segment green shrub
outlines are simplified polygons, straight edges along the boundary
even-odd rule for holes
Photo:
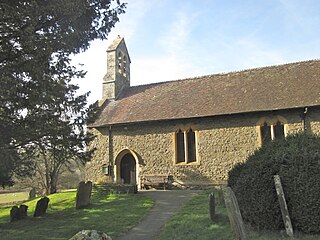
[[[280,209],[274,185],[273,176],[278,174],[281,179],[290,215],[294,230],[298,230],[307,233],[320,233],[320,137],[312,134],[299,133],[299,134],[290,135],[285,139],[272,141],[259,149],[244,163],[236,165],[229,173],[229,178],[228,185],[232,188],[235,193],[239,203],[241,212],[244,220],[251,225],[263,229],[279,229],[284,228]]]

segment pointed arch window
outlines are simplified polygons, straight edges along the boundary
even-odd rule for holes
[[[286,135],[285,130],[285,122],[284,118],[278,116],[278,117],[272,119],[268,119],[264,121],[262,125],[260,125],[260,130],[261,144],[263,145],[275,139],[285,138]],[[280,120],[279,119],[279,118],[283,120],[282,121]]]
[[[271,126],[268,126],[267,122],[264,122],[263,126],[261,126],[261,133],[262,145],[266,144],[266,143],[271,141]]]
[[[182,130],[180,128],[179,130],[176,134],[176,146],[177,154],[177,158],[176,162],[178,163],[182,163],[185,162],[185,152],[184,141],[185,143],[184,136],[184,132],[180,131]]]
[[[196,137],[196,133],[192,128],[188,128],[190,129],[184,131],[180,129],[175,133],[175,137],[176,147],[175,145],[176,153],[176,163],[186,163],[184,164],[192,163],[196,163],[197,161],[197,146],[196,141],[197,141]]]
[[[187,161],[188,163],[192,162],[196,162],[196,145],[195,132],[190,128],[188,132],[187,133],[187,145],[188,157]]]
[[[273,126],[274,130],[274,138],[276,139],[283,138],[285,137],[284,130],[284,125],[279,121],[277,121],[276,125]]]

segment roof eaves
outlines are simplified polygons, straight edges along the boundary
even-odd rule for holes
[[[259,113],[286,110],[292,110],[301,108],[320,107],[320,104],[314,104],[316,105],[300,106],[296,106],[288,108],[278,108],[259,110],[254,110],[243,112],[238,112],[224,113],[213,115],[209,115],[193,116],[182,118],[176,118],[156,119],[142,120],[123,122],[116,122],[101,124],[91,125],[87,127],[89,128],[101,128],[110,126],[123,125],[133,124],[142,123],[158,122],[162,121],[183,120],[192,119],[203,118],[227,116],[239,114]]]

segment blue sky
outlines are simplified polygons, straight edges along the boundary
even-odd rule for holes
[[[315,0],[194,0],[128,0],[126,14],[120,16],[120,21],[113,30],[106,41],[94,41],[88,51],[75,57],[75,62],[84,64],[83,69],[88,71],[86,78],[78,81],[82,92],[91,91],[90,102],[101,99],[102,78],[106,72],[106,63],[107,59],[106,50],[109,44],[119,35],[124,37],[128,48],[131,60],[131,85],[138,85],[187,78],[204,75],[233,71],[259,67],[320,58],[320,1]]]

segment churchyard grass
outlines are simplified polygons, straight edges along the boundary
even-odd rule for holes
[[[171,239],[179,240],[198,239],[205,240],[220,239],[218,240],[227,239],[233,239],[230,226],[228,217],[226,212],[226,208],[216,206],[216,220],[214,224],[210,219],[209,210],[209,195],[210,191],[203,191],[196,196],[191,199],[185,206],[166,223],[160,236],[160,240],[164,240]],[[217,204],[218,200],[215,201]],[[215,193],[215,198],[217,195]]]
[[[9,223],[9,217],[10,207],[0,207],[0,238],[8,240],[29,239],[53,239],[57,240],[68,239],[81,230],[86,229],[102,231],[113,237],[117,236],[134,226],[148,211],[153,206],[153,201],[148,197],[137,194],[102,194],[94,193],[92,199],[92,203],[89,208],[77,210],[75,208],[75,203],[76,191],[65,192],[54,194],[48,196],[50,200],[47,212],[43,217],[37,218],[32,217],[38,198],[24,203],[25,205],[29,206],[27,218],[13,223]]]
[[[209,193],[213,191],[203,191],[203,192],[194,197],[178,212],[166,223],[160,234],[160,240],[174,239],[177,240],[191,240],[196,239],[207,240],[211,239],[228,240],[234,240],[228,217],[226,208],[218,205],[217,193],[215,190],[216,208],[216,219],[213,223],[210,218],[209,209]],[[263,231],[257,231],[246,226],[247,235],[249,240],[275,240],[288,239],[284,231],[279,232]],[[320,235],[303,235],[305,234],[294,233],[294,239],[309,240],[320,240]]]

